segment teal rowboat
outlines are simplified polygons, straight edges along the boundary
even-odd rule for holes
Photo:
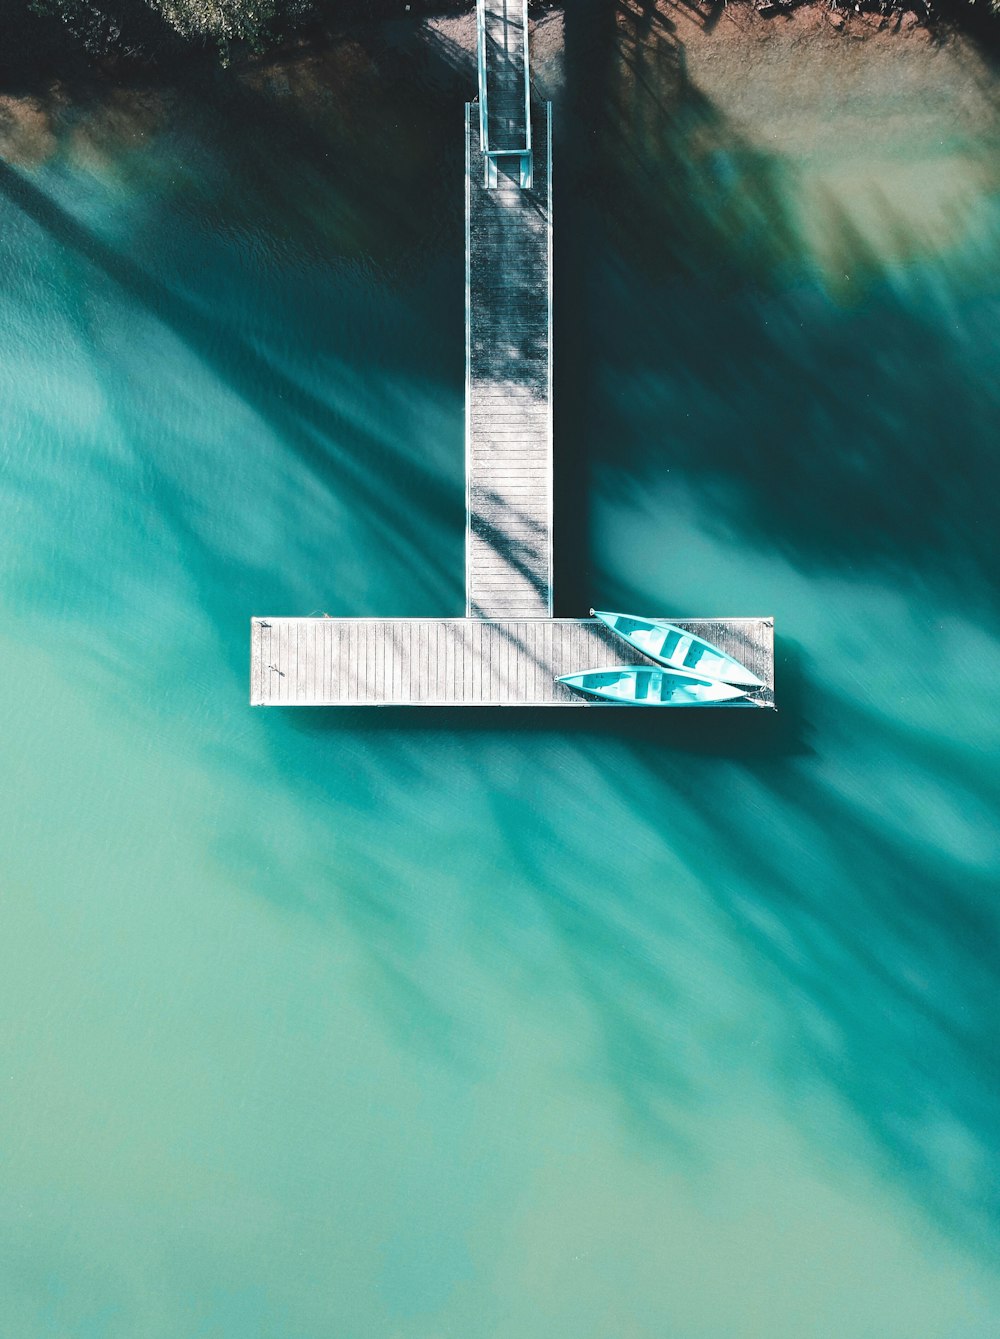
[[[742,689],[720,681],[679,670],[642,665],[588,670],[560,677],[558,681],[573,690],[589,697],[624,705],[656,707],[690,707],[719,705],[747,699]]]
[[[613,632],[645,655],[665,666],[729,683],[752,687],[764,686],[761,680],[739,662],[703,639],[668,622],[591,609],[591,615],[599,619]]]

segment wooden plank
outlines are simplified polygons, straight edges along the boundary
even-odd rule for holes
[[[261,671],[252,681],[252,702],[256,705],[488,705],[497,706],[592,705],[556,684],[558,675],[609,665],[650,663],[596,620],[548,619],[495,620],[465,619],[269,619],[253,619],[250,638],[254,656],[259,648]],[[742,661],[768,685],[754,697],[762,705],[773,706],[773,621],[769,619],[674,619],[670,621],[707,639]]]
[[[531,147],[526,114],[527,66],[527,6],[524,0],[479,0],[479,18],[483,33],[484,82],[480,82],[485,96],[488,148],[493,152],[524,151]]]
[[[532,186],[524,190],[515,184],[488,191],[483,183],[479,121],[467,117],[466,243],[467,525],[467,615],[491,618],[552,616],[551,361],[551,167],[548,152],[537,153]],[[536,142],[548,147],[550,109],[537,112]]]

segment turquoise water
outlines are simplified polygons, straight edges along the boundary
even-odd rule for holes
[[[973,54],[954,48],[687,42],[685,75],[663,31],[602,33],[586,5],[539,73],[557,95],[559,612],[600,606],[777,617],[779,715],[637,724],[634,717],[261,712],[247,707],[250,613],[433,614],[462,611],[461,54],[398,26],[255,75],[21,105],[0,171],[4,750],[0,924],[0,1220],[4,1332],[21,1339],[354,1339],[564,1339],[980,1339],[1000,1325],[998,1079],[996,423],[1000,233],[996,83]]]

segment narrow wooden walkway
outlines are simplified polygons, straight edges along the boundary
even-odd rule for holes
[[[427,619],[337,618],[253,618],[251,630],[251,703],[266,706],[604,706],[577,696],[555,681],[563,674],[648,661],[594,619],[553,619],[552,500],[552,208],[551,107],[528,106],[526,0],[477,0],[481,102],[466,106],[466,618]],[[773,625],[769,618],[674,620],[740,660],[768,686],[755,693],[750,705],[773,706]]]
[[[466,239],[467,267],[466,334],[467,616],[491,618],[547,617],[552,614],[551,174],[550,107],[534,112],[536,132],[531,188],[519,186],[520,159],[499,159],[496,187],[486,188],[478,117],[467,107]]]
[[[526,152],[531,146],[526,113],[528,103],[527,0],[479,0],[477,18],[480,28],[480,99],[485,101],[485,124],[486,143],[482,147],[491,152]]]
[[[375,619],[273,618],[253,620],[251,642],[251,701],[254,705],[289,706],[594,706],[556,682],[556,677],[583,669],[649,662],[596,620],[553,619],[493,620],[465,619]],[[773,706],[773,626],[770,618],[684,621],[680,624],[735,656],[768,684],[751,699],[762,706]]]

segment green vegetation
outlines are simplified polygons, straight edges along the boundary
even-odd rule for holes
[[[0,23],[7,39],[0,57],[0,68],[59,66],[69,60],[119,59],[157,63],[182,54],[190,56],[200,53],[227,61],[239,51],[261,51],[284,39],[308,22],[330,19],[347,19],[404,10],[403,1],[383,0],[0,0]],[[418,2],[412,5],[414,10],[426,7]]]
[[[284,34],[316,8],[315,0],[6,0],[15,29],[24,34],[29,46],[77,48],[95,57],[114,53],[135,57],[155,57],[178,46],[213,48],[226,57],[237,43],[259,50]]]
[[[199,55],[226,63],[238,54],[265,51],[309,24],[397,14],[466,7],[474,0],[363,0],[0,0],[0,24],[6,40],[0,49],[0,76],[29,68],[41,73],[55,72],[68,63],[119,61],[162,63],[181,57],[189,60]],[[859,0],[862,10],[912,10],[931,22],[942,16],[991,35],[1000,16],[1000,0]],[[771,0],[770,6],[755,0],[758,8],[779,10],[808,0]],[[831,0],[831,9],[856,9],[854,0]],[[552,0],[532,0],[533,7]]]
[[[209,40],[224,44],[237,41],[258,45],[268,39],[276,28],[302,17],[310,9],[309,0],[202,0],[150,0],[151,6],[161,14],[168,25],[182,37],[194,40]],[[55,4],[59,0],[47,0]]]

